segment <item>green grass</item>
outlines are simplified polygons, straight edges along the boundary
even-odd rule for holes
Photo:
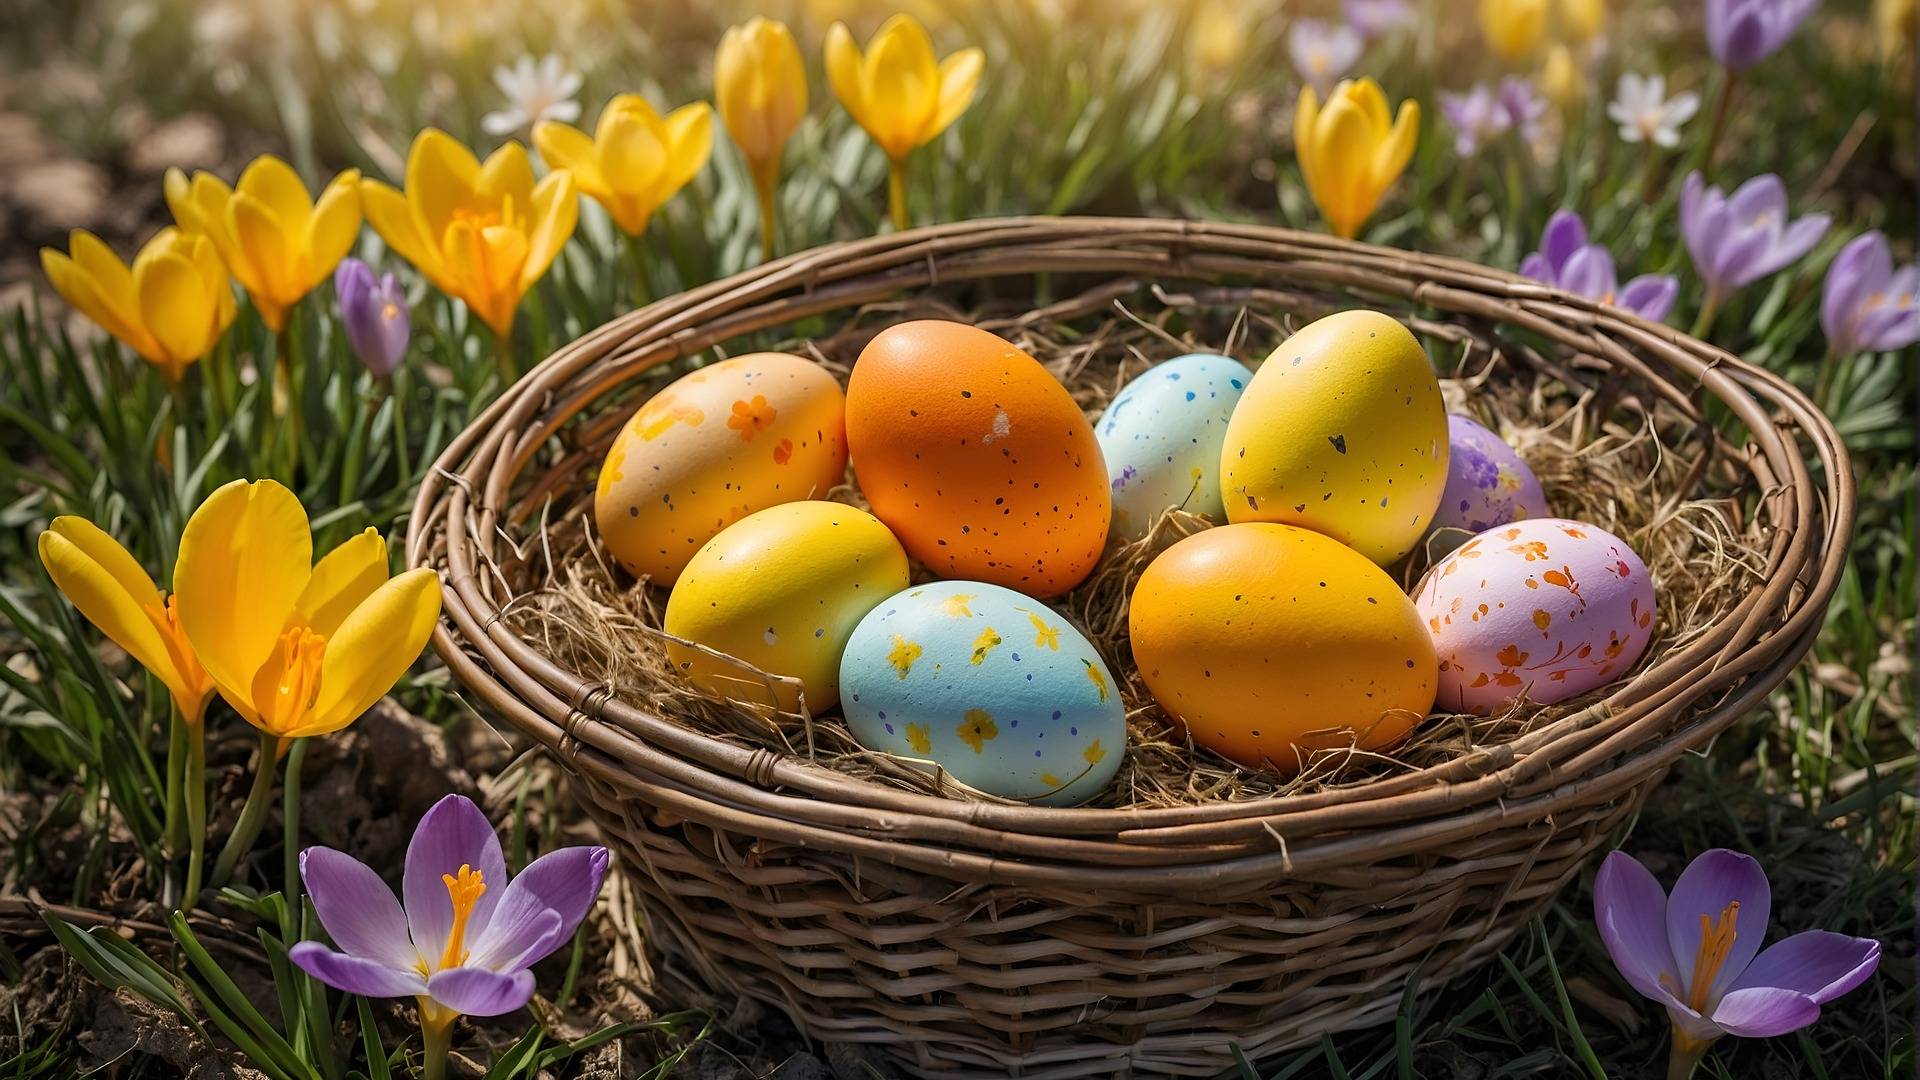
[[[0,314],[0,788],[42,795],[49,818],[12,840],[10,880],[84,905],[127,854],[156,848],[166,695],[103,657],[98,638],[51,589],[32,552],[36,532],[58,512],[92,517],[164,575],[184,517],[213,486],[239,475],[291,482],[314,516],[321,550],[369,524],[399,534],[422,470],[499,388],[488,337],[462,310],[405,273],[415,300],[416,351],[389,394],[348,355],[324,288],[295,312],[301,445],[291,472],[261,378],[273,341],[248,307],[179,400],[124,350],[75,334],[58,300]],[[1776,925],[1874,935],[1887,945],[1881,974],[1800,1036],[1717,1048],[1702,1076],[1891,1077],[1911,1069],[1915,736],[1909,673],[1916,597],[1912,355],[1844,360],[1827,407],[1854,456],[1861,509],[1851,564],[1814,652],[1762,711],[1680,766],[1625,842],[1667,880],[1703,847],[1729,845],[1758,857],[1776,883]],[[665,106],[710,96],[711,45],[745,6],[676,5],[672,23],[645,7],[583,0],[527,7],[497,24],[459,25],[491,3],[418,5],[441,13],[432,35],[385,4],[298,4],[291,23],[255,23],[222,46],[196,40],[186,0],[87,0],[76,13],[26,4],[0,51],[17,68],[51,56],[94,73],[102,100],[214,113],[244,144],[277,147],[313,181],[351,164],[392,180],[414,130],[433,123],[487,149],[477,120],[499,102],[487,72],[525,49],[558,49],[586,70],[585,124],[613,92],[638,89]],[[1116,14],[1111,4],[1071,3],[1058,25],[1028,2],[976,0],[933,29],[941,51],[981,43],[990,57],[976,105],[911,163],[911,203],[918,222],[1020,212],[1182,215],[1319,227],[1288,147],[1294,78],[1284,63],[1284,18],[1250,18],[1242,58],[1228,70],[1195,70],[1182,4]],[[1578,209],[1627,274],[1658,270],[1681,275],[1677,326],[1691,321],[1701,294],[1677,235],[1678,181],[1697,160],[1720,77],[1705,56],[1694,14],[1647,2],[1615,11],[1615,43],[1583,108],[1566,118],[1555,150],[1535,157],[1510,140],[1458,161],[1434,94],[1498,74],[1461,20],[1427,13],[1416,35],[1371,48],[1359,68],[1425,108],[1416,162],[1371,224],[1366,238],[1512,268],[1559,206]],[[1884,228],[1900,250],[1915,233],[1912,61],[1880,62],[1862,3],[1829,2],[1795,41],[1742,84],[1715,181],[1779,172],[1798,211],[1832,212],[1836,226],[1806,261],[1737,295],[1713,326],[1714,341],[1811,388],[1824,350],[1817,319],[1820,273],[1839,246],[1865,228]],[[1661,1068],[1665,1021],[1617,977],[1593,933],[1586,876],[1481,973],[1408,997],[1395,1024],[1245,1067],[1247,1077],[1643,1076]],[[788,149],[780,248],[784,252],[883,228],[885,162],[833,102],[819,68],[820,25],[797,26],[814,81],[812,115]],[[754,201],[739,158],[721,136],[708,169],[657,217],[643,244],[655,295],[730,274],[758,259]],[[636,288],[617,234],[590,204],[575,239],[522,311],[511,352],[520,368],[630,306]],[[1621,70],[1660,71],[1707,102],[1673,154],[1652,160],[1616,139],[1603,107]],[[84,156],[116,161],[127,148],[104,114],[31,87],[21,98],[48,131]],[[0,1064],[0,1078],[62,1075],[68,1051],[46,1042]],[[441,672],[402,686],[403,702],[433,718],[454,713]],[[51,849],[68,822],[92,839],[77,861]],[[80,874],[54,882],[47,870],[71,861]],[[383,257],[370,231],[361,254]]]

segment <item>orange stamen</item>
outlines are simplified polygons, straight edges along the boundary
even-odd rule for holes
[[[175,669],[186,684],[185,688],[196,701],[204,699],[213,688],[211,680],[200,663],[180,624],[177,609],[177,596],[169,595],[163,600],[149,601],[143,610],[159,634]],[[182,710],[191,714],[190,703],[182,702]],[[198,722],[198,715],[187,715],[188,722]]]
[[[453,910],[454,920],[439,966],[442,970],[459,966],[465,959],[464,937],[468,921],[475,905],[486,889],[482,873],[463,863],[456,875],[442,874],[442,880],[448,891]]]
[[[1713,981],[1725,963],[1737,938],[1737,919],[1740,903],[1732,900],[1721,912],[1718,919],[1712,920],[1705,914],[1700,915],[1702,935],[1695,957],[1687,1004],[1696,1012],[1705,1014],[1708,1004],[1707,997]]]
[[[256,677],[253,702],[265,730],[282,735],[295,730],[306,720],[318,698],[327,638],[304,626],[292,626],[282,633],[268,659]]]

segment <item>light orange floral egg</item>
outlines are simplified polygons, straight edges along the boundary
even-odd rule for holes
[[[703,544],[740,518],[776,504],[822,498],[843,479],[847,460],[844,395],[831,373],[809,360],[784,353],[756,353],[711,364],[687,374],[646,401],[628,422],[608,452],[597,483],[595,520],[607,550],[630,572],[670,586]]]

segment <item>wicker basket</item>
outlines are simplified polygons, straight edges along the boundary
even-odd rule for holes
[[[1253,1057],[1391,1017],[1411,972],[1431,987],[1489,957],[1572,877],[1677,760],[1758,706],[1810,647],[1843,567],[1855,499],[1846,456],[1833,427],[1788,383],[1711,346],[1619,311],[1471,264],[1278,229],[1162,220],[1038,218],[965,222],[815,249],[658,302],[610,322],[547,359],[452,443],[418,496],[408,537],[409,563],[442,569],[449,588],[435,646],[458,679],[492,711],[551,750],[577,774],[579,795],[634,874],[657,948],[707,981],[772,1003],[816,1038],[880,1044],[903,1071],[927,1077],[1213,1075],[1232,1063],[1230,1043]],[[545,657],[500,617],[522,592],[515,535],[551,501],[573,500],[630,406],[595,410],[595,402],[661,365],[800,319],[955,286],[1031,295],[1036,274],[1086,285],[1089,310],[1166,283],[1221,304],[1309,314],[1359,304],[1395,311],[1423,332],[1472,347],[1498,346],[1525,378],[1600,386],[1621,409],[1656,400],[1688,417],[1732,414],[1747,428],[1745,447],[1723,444],[1708,421],[1693,426],[1764,538],[1761,582],[1730,612],[1589,706],[1507,743],[1423,770],[1288,798],[1151,810],[1049,809],[937,798],[865,782],[763,750],[748,750],[641,711]]]

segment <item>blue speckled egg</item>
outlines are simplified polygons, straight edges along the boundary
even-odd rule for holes
[[[1448,417],[1450,446],[1447,484],[1433,519],[1433,529],[1456,529],[1472,535],[1509,522],[1546,515],[1548,508],[1541,484],[1515,450],[1492,431],[1468,417],[1450,413]]]
[[[1226,515],[1220,490],[1219,467],[1228,421],[1253,373],[1241,363],[1219,354],[1193,353],[1154,366],[1124,386],[1103,414],[1095,430],[1107,467],[1113,502],[1112,534],[1124,541],[1143,537],[1166,507],[1178,507],[1225,523]]]
[[[1096,796],[1116,774],[1126,743],[1125,713],[1116,682],[1093,645],[1059,614],[1038,601],[1003,587],[972,581],[943,581],[908,588],[875,607],[856,627],[841,660],[841,702],[853,735],[870,749],[937,764],[962,783],[994,795],[1049,806],[1073,806]]]

